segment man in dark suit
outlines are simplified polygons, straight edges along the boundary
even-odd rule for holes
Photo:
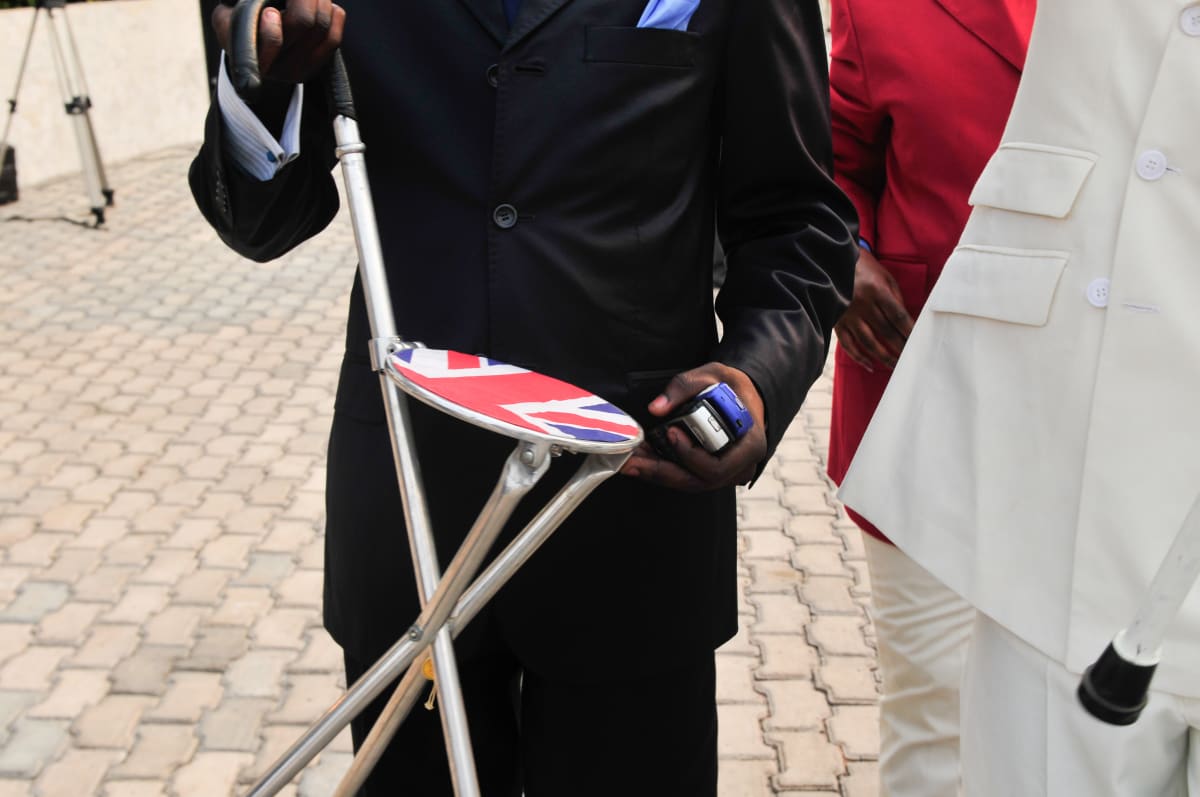
[[[259,58],[275,86],[253,109],[277,141],[262,152],[232,136],[234,100],[216,102],[189,178],[199,206],[224,240],[249,258],[272,259],[321,230],[337,211],[330,126],[317,85],[300,98],[290,84],[305,81],[339,44],[352,80],[400,333],[433,347],[485,354],[572,382],[610,400],[649,427],[708,384],[725,380],[741,396],[757,422],[751,433],[718,458],[675,436],[680,465],[641,449],[580,507],[468,628],[456,643],[482,789],[486,795],[713,795],[717,791],[714,650],[737,630],[735,488],[760,472],[825,363],[830,331],[849,298],[856,249],[852,209],[828,175],[831,160],[824,32],[816,0],[702,0],[683,29],[638,27],[647,0],[434,0],[398,2],[291,0],[285,12],[263,11]],[[419,610],[377,379],[368,364],[368,327],[361,286],[355,281],[330,443],[327,494],[325,623],[344,651],[351,681],[402,634]],[[409,403],[441,561],[448,561],[485,498],[512,443]],[[368,787],[371,794],[439,795],[450,790],[437,716],[419,710],[409,717]],[[718,219],[729,268],[716,305],[724,330],[718,340],[712,302],[713,226]],[[559,463],[511,523],[518,529],[572,469]],[[228,9],[218,9],[213,22],[227,42]],[[370,725],[355,722],[356,743]]]

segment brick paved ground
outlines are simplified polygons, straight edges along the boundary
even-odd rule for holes
[[[44,797],[203,797],[239,793],[338,695],[340,654],[320,626],[323,457],[354,259],[350,230],[344,213],[326,233],[278,262],[260,266],[225,250],[193,209],[184,180],[190,153],[174,149],[108,168],[119,202],[100,231],[61,219],[87,220],[86,198],[77,178],[22,189],[22,201],[0,208],[0,765],[0,797],[35,794]],[[741,495],[742,632],[718,654],[723,797],[874,795],[877,711],[872,634],[863,608],[869,589],[859,536],[832,498],[820,465],[828,431],[829,381],[821,380],[760,484]],[[286,794],[328,795],[351,757],[344,733]]]

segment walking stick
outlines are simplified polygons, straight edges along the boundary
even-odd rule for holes
[[[407,710],[420,684],[414,673],[430,647],[455,794],[461,797],[478,797],[479,791],[453,648],[453,638],[593,489],[616,472],[642,440],[642,430],[635,421],[613,405],[573,385],[487,358],[431,349],[399,338],[394,317],[348,75],[339,50],[333,57],[325,77],[335,136],[359,258],[359,269],[371,329],[370,358],[379,377],[422,609],[406,636],[381,657],[252,787],[251,797],[267,797],[278,792],[355,717],[407,669],[396,698],[367,741],[339,793],[358,787]],[[440,573],[411,433],[405,394],[463,421],[515,439],[517,447],[505,463],[495,489],[444,574]],[[474,576],[518,503],[547,471],[551,458],[565,451],[587,455],[576,473],[477,580]],[[266,0],[239,0],[233,14],[233,84],[242,96],[252,96],[262,84],[257,61],[257,24]]]
[[[1084,672],[1077,694],[1085,709],[1096,718],[1113,725],[1129,725],[1136,722],[1147,703],[1149,688],[1156,668],[1161,658],[1161,646],[1168,628],[1200,575],[1200,495],[1198,495],[1152,581],[1148,592],[1130,625],[1118,633],[1097,660]]]

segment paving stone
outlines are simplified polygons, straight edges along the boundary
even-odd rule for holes
[[[841,550],[839,546],[824,545],[799,545],[792,555],[792,560],[796,568],[800,570],[807,576],[844,576],[847,572],[845,563],[841,555]]]
[[[111,671],[134,650],[138,643],[140,635],[140,627],[130,624],[96,624],[93,628],[86,642],[75,651],[68,661],[71,666],[82,668],[96,668]]]
[[[237,751],[252,752],[258,749],[260,742],[260,731],[265,715],[273,709],[277,701],[273,699],[238,697],[226,697],[216,707],[205,714],[199,726],[202,752]]]
[[[143,644],[129,657],[119,663],[111,673],[112,693],[119,694],[162,695],[166,691],[168,678],[176,661],[188,654],[188,648],[183,646],[167,646]]]
[[[828,723],[830,738],[843,748],[846,758],[852,760],[869,760],[877,758],[880,744],[879,732],[878,711],[872,706],[861,706],[846,705],[835,707],[833,716]]]
[[[343,665],[343,655],[341,649],[323,628],[312,628],[306,635],[307,643],[300,656],[288,665],[288,671],[295,673],[328,672],[341,672]]]
[[[138,695],[109,695],[96,704],[87,708],[72,724],[76,747],[85,748],[100,748],[126,750],[132,745],[136,728],[142,714],[152,704],[152,698]]]
[[[158,550],[152,557],[150,563],[134,577],[133,584],[156,584],[170,586],[174,586],[187,575],[194,572],[199,564],[193,552],[181,550]]]
[[[820,544],[837,545],[841,539],[837,533],[833,524],[834,517],[824,514],[806,514],[791,516],[786,523],[785,531],[796,543],[810,545]]]
[[[182,797],[206,797],[210,795],[223,795],[232,794],[240,771],[251,763],[252,756],[244,753],[204,751],[196,754],[191,761],[176,772],[170,782],[173,793]]]
[[[282,692],[282,676],[286,667],[295,657],[295,653],[290,651],[266,650],[253,650],[238,659],[230,663],[226,671],[224,682],[227,694],[245,697],[263,697],[278,698]]]
[[[0,748],[0,776],[32,779],[57,757],[60,751],[67,742],[68,723],[64,721],[29,719],[16,720],[7,744]]]
[[[199,722],[206,711],[218,705],[224,693],[224,689],[221,683],[222,675],[216,672],[174,672],[169,676],[167,688],[160,702],[144,714],[146,722],[174,722],[194,725]]]
[[[744,703],[761,705],[764,701],[763,695],[756,691],[754,673],[758,660],[749,657],[739,656],[717,655],[716,660],[717,684],[717,703]]]
[[[799,588],[801,598],[814,614],[827,615],[839,614],[861,616],[862,608],[853,594],[854,580],[847,575],[810,575],[805,577]]]
[[[72,651],[69,647],[34,645],[13,655],[0,670],[0,689],[15,690],[48,691],[55,671],[59,665]]]
[[[751,595],[751,602],[756,605],[758,618],[752,627],[752,633],[794,633],[808,626],[812,619],[808,609],[797,600],[794,595],[782,594],[756,593]]]
[[[806,627],[810,641],[826,656],[874,656],[874,650],[866,644],[864,633],[864,620],[856,617],[840,616],[818,616]]]
[[[841,779],[844,797],[880,797],[881,793],[878,764],[876,762],[863,761],[859,762],[848,762],[849,773]]]
[[[101,781],[114,763],[122,756],[118,751],[98,750],[81,750],[73,749],[65,752],[61,758],[46,767],[42,775],[36,780],[36,793],[41,797],[80,797],[84,795],[95,795],[99,793]]]
[[[234,626],[220,626],[204,625],[199,628],[197,641],[188,657],[179,661],[176,666],[178,670],[195,670],[215,672],[224,672],[230,662],[241,657],[246,651],[248,644],[248,637],[245,629]]]
[[[279,585],[275,590],[278,597],[278,606],[283,607],[305,606],[320,609],[322,600],[323,580],[322,572],[318,570],[306,570],[302,569],[296,571]]]
[[[874,659],[863,657],[842,657],[830,656],[822,663],[817,672],[815,679],[817,686],[827,692],[830,702],[834,704],[856,703],[874,706],[879,698]]]
[[[174,772],[190,760],[199,745],[195,730],[191,725],[143,722],[139,727],[135,744],[125,760],[113,769],[112,778],[148,778],[162,781],[169,779]]]
[[[36,580],[44,582],[57,582],[67,585],[74,584],[101,564],[102,558],[99,551],[88,549],[79,549],[64,546],[57,555],[52,565],[48,568],[38,571]]]
[[[756,759],[775,760],[775,750],[764,741],[761,724],[767,713],[766,705],[728,704],[718,704],[718,750],[720,758]]]
[[[313,723],[324,714],[335,701],[341,698],[345,691],[344,678],[338,671],[309,675],[294,674],[287,678],[286,696],[281,706],[267,717],[268,722],[275,724],[296,724],[305,725]]]
[[[738,527],[744,532],[751,530],[781,530],[785,527],[789,517],[789,511],[775,498],[761,499],[749,496],[738,503],[739,520]]]
[[[771,779],[777,771],[774,761],[760,759],[748,761],[725,759],[720,761],[718,773],[718,794],[740,797],[773,797],[774,793],[771,787]]]
[[[230,625],[248,628],[252,626],[264,615],[271,610],[274,602],[269,587],[239,587],[229,586],[224,593],[224,599],[213,614],[210,621],[214,625]]]
[[[832,715],[832,711],[824,693],[818,690],[811,681],[795,679],[763,680],[758,686],[767,696],[770,708],[770,716],[763,726],[770,731],[821,728],[824,720]]]
[[[172,594],[172,602],[183,605],[193,605],[209,607],[215,607],[223,601],[223,594],[227,584],[234,575],[232,571],[205,568],[196,571],[182,578],[176,585]]]
[[[75,583],[73,591],[74,600],[93,602],[116,603],[122,595],[126,585],[138,570],[135,566],[106,564],[98,567]]]
[[[168,601],[169,592],[167,587],[159,585],[129,585],[120,600],[109,612],[102,616],[102,621],[115,624],[130,624],[141,625],[160,612]]]
[[[768,739],[779,746],[782,765],[775,782],[779,790],[796,789],[807,791],[822,789],[836,791],[839,787],[839,777],[847,771],[839,748],[828,740],[822,731],[816,730],[776,731],[768,733]]]
[[[46,616],[62,607],[70,595],[69,585],[63,583],[38,581],[27,581],[19,588],[17,598],[0,613],[0,622],[37,623]]]
[[[78,716],[88,707],[98,703],[109,693],[109,679],[107,673],[99,670],[77,670],[67,669],[59,671],[54,679],[54,686],[45,699],[30,708],[26,716],[37,719],[58,719],[71,720]]]

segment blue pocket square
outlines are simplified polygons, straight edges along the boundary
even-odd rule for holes
[[[640,28],[654,28],[676,30],[686,30],[688,24],[701,0],[649,0],[637,25]]]

